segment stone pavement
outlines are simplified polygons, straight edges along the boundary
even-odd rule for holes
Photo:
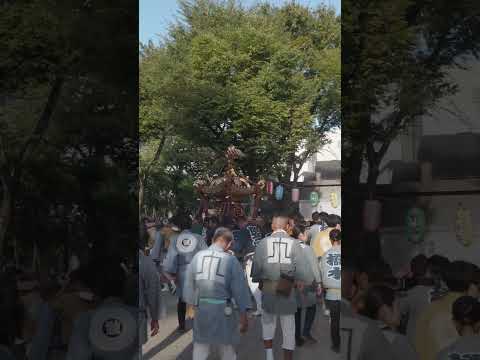
[[[150,339],[144,347],[144,360],[192,360],[192,330],[189,331],[184,334],[178,334],[175,330],[178,325],[176,313],[176,299],[169,294],[164,292],[164,299],[167,304],[167,318],[160,320],[160,331],[158,335]],[[301,347],[296,349],[294,355],[295,360],[331,360],[341,359],[341,357],[330,350],[329,327],[328,318],[324,316],[319,305],[313,329],[313,336],[318,340],[318,344],[306,344]],[[259,318],[251,318],[249,324],[249,329],[248,333],[242,336],[241,344],[237,347],[238,355],[237,360],[262,360],[265,358],[264,354],[261,331],[261,324]],[[278,325],[276,336],[274,340],[274,355],[276,360],[282,360],[281,339],[281,333]],[[219,356],[211,355],[208,360],[219,359]],[[193,324],[187,322],[187,326],[190,330]]]

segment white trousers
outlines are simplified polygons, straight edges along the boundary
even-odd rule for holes
[[[252,280],[250,276],[251,274],[252,261],[251,259],[247,261],[245,270],[249,287],[254,297],[257,307],[257,312],[262,312],[262,294],[260,289],[259,288],[259,283],[256,283],[252,282]]]
[[[282,348],[286,350],[295,350],[295,314],[282,315],[270,314],[263,311],[261,320],[262,322],[263,340],[273,340],[275,333],[277,321],[277,317],[279,317],[283,336]]]
[[[193,345],[193,360],[206,360],[208,357],[212,348],[216,345],[205,344],[195,343]],[[236,360],[237,356],[233,345],[217,345],[220,355],[221,360]]]

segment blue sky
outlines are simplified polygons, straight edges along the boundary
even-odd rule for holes
[[[139,3],[140,10],[139,29],[139,40],[144,43],[151,39],[155,44],[159,39],[158,35],[164,35],[168,29],[168,25],[173,21],[178,11],[177,0],[140,0]],[[312,7],[314,7],[321,3],[334,6],[339,14],[341,7],[341,0],[296,0],[296,2]],[[257,4],[258,0],[241,0],[242,4],[247,5]],[[270,3],[280,5],[288,0],[269,0]]]

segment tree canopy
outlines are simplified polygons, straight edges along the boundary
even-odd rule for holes
[[[452,68],[465,66],[465,58],[478,56],[480,48],[480,20],[478,3],[469,0],[451,1],[398,0],[389,2],[379,1],[356,1],[346,0],[343,14],[342,39],[345,50],[342,55],[343,126],[344,152],[344,169],[349,172],[345,177],[358,184],[361,164],[364,157],[368,160],[370,192],[373,192],[380,171],[379,166],[392,141],[415,120],[429,114],[434,108],[439,99],[456,91],[456,85],[448,74]]]
[[[49,249],[70,251],[73,246],[89,241],[97,246],[122,251],[136,246],[135,241],[115,243],[123,237],[134,239],[137,234],[138,213],[135,205],[137,172],[137,103],[137,22],[129,1],[118,1],[113,8],[109,1],[88,1],[23,0],[3,3],[0,24],[0,38],[5,46],[0,55],[0,71],[2,78],[0,97],[2,108],[0,119],[0,173],[1,187],[0,256],[6,252],[11,255],[14,244],[18,256],[27,255],[35,243],[41,253],[53,254]],[[113,23],[122,23],[122,27],[112,27]]]
[[[223,154],[228,145],[234,145],[246,155],[240,166],[244,173],[252,179],[274,176],[289,182],[291,173],[297,182],[301,165],[326,142],[325,132],[340,125],[340,20],[333,9],[322,6],[314,10],[291,2],[279,8],[264,4],[245,9],[234,1],[180,1],[181,15],[176,23],[172,24],[167,36],[156,46],[151,43],[142,47],[140,65],[140,134],[146,152],[152,151],[148,143],[156,142],[159,156],[157,167],[161,172],[170,174],[178,159],[176,150],[170,155],[160,156],[164,151],[186,143],[187,150],[183,155],[189,158],[180,171],[184,178],[198,176],[200,172],[212,175],[221,171]]]

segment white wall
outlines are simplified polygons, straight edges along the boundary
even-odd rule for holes
[[[468,196],[443,196],[433,197],[430,204],[430,210],[427,215],[429,218],[428,231],[422,244],[418,245],[414,245],[408,242],[406,238],[406,231],[405,227],[384,229],[381,236],[382,242],[383,255],[386,261],[391,264],[395,272],[399,270],[407,264],[413,256],[422,253],[429,256],[434,253],[448,257],[451,260],[465,260],[476,264],[480,266],[480,225],[477,223],[480,218],[480,195],[470,195]],[[460,201],[471,212],[473,228],[473,242],[470,246],[466,247],[456,239],[455,228],[455,219],[457,206]]]
[[[431,112],[431,116],[426,116],[419,120],[421,123],[421,131],[423,135],[435,135],[454,134],[464,132],[476,132],[480,133],[480,123],[477,116],[480,112],[480,61],[467,62],[467,70],[456,69],[450,70],[450,76],[453,82],[458,85],[458,92],[452,96],[442,98]],[[383,160],[381,166],[382,167],[392,160],[412,160],[406,159],[402,155],[402,138],[401,136],[392,143]],[[391,182],[391,175],[387,170],[378,179],[378,184],[387,184]],[[361,181],[366,183],[368,166],[364,163],[361,176]]]
[[[299,174],[306,172],[315,172],[316,161],[324,161],[341,160],[341,129],[333,129],[327,134],[327,138],[331,142],[320,149],[319,151],[304,164]],[[303,182],[304,180],[303,176],[300,176],[298,181]]]

